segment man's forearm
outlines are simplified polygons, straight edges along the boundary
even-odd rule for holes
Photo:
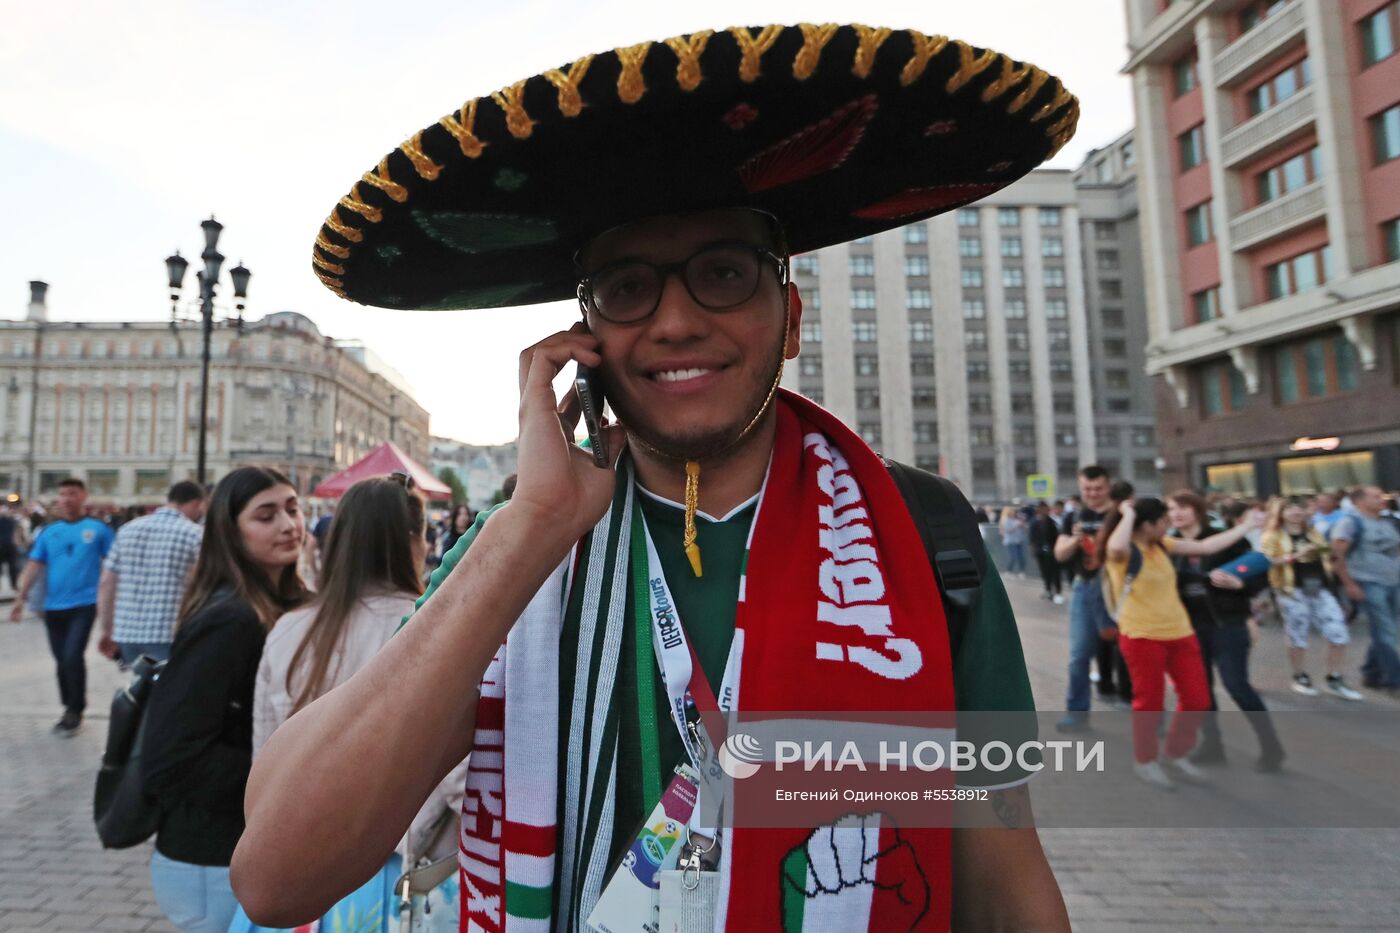
[[[355,676],[287,721],[271,736],[254,763],[245,800],[247,827],[232,861],[234,889],[255,923],[289,927],[317,916],[380,868],[433,788],[469,752],[480,679],[516,618],[571,547],[556,528],[542,527],[524,510],[505,508],[485,526],[468,553],[414,618]]]
[[[99,583],[97,606],[97,620],[100,632],[104,635],[111,636],[114,626],[114,605],[117,579],[114,573],[103,569]]]
[[[1079,546],[1079,538],[1069,535],[1061,535],[1055,539],[1053,550],[1055,559],[1062,564],[1072,558]]]
[[[968,812],[973,825],[953,830],[953,895],[952,930],[982,933],[1037,931],[1068,933],[1071,927],[1061,892],[1043,851],[1034,822],[1028,787],[1023,785],[992,792],[987,803],[964,805],[964,809],[989,809],[992,814]]]
[[[28,596],[38,572],[38,568],[43,565],[37,561],[29,559],[24,566],[17,589],[16,602],[22,605],[27,601]]]

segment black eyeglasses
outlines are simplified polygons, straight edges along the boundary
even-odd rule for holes
[[[750,300],[757,292],[765,262],[774,264],[779,286],[786,286],[788,279],[788,259],[767,248],[743,242],[720,242],[705,246],[682,262],[657,264],[636,260],[625,260],[604,266],[582,279],[578,285],[577,296],[584,313],[593,312],[610,323],[631,324],[645,320],[657,311],[667,276],[677,274],[693,300],[708,311],[722,311],[735,308]]]

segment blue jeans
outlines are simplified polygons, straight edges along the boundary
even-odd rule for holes
[[[151,861],[152,888],[158,904],[169,920],[184,933],[226,933],[239,905],[231,889],[228,866],[203,866],[175,861],[154,850]]]
[[[1244,624],[1230,625],[1203,624],[1194,627],[1200,646],[1210,693],[1211,711],[1206,718],[1202,729],[1206,742],[1219,743],[1221,738],[1216,712],[1219,708],[1214,695],[1214,676],[1217,671],[1222,684],[1239,709],[1248,714],[1246,718],[1255,732],[1264,755],[1273,756],[1282,751],[1264,702],[1249,680],[1248,663],[1251,647],[1248,627]]]
[[[1066,697],[1066,710],[1086,716],[1090,708],[1091,693],[1089,676],[1091,660],[1097,655],[1101,630],[1113,627],[1104,604],[1099,576],[1088,578],[1077,578],[1073,584],[1070,606],[1070,656],[1068,668],[1068,685]]]
[[[1366,593],[1362,607],[1370,623],[1370,644],[1361,669],[1362,680],[1367,686],[1400,687],[1400,656],[1397,652],[1397,618],[1400,614],[1400,587],[1361,581],[1357,581]]]
[[[1010,543],[1005,545],[1008,556],[1007,573],[1024,573],[1026,566],[1026,543]]]
[[[56,663],[60,697],[65,710],[81,714],[86,707],[86,670],[84,656],[95,617],[95,604],[60,610],[46,610],[44,615],[51,651]]]
[[[129,667],[142,655],[147,655],[158,661],[170,659],[171,642],[163,643],[118,643],[120,661],[123,667]]]

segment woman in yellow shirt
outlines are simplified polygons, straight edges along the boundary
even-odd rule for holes
[[[1226,549],[1262,523],[1262,512],[1228,530],[1197,541],[1166,537],[1169,525],[1166,504],[1157,498],[1124,501],[1106,520],[1100,534],[1105,556],[1105,572],[1118,609],[1119,646],[1134,684],[1133,727],[1136,774],[1145,782],[1168,789],[1174,786],[1163,761],[1180,777],[1195,784],[1205,781],[1205,774],[1186,758],[1194,747],[1203,713],[1210,708],[1210,698],[1200,649],[1186,609],[1180,599],[1171,555],[1206,556]],[[1160,762],[1157,734],[1158,714],[1164,710],[1165,678],[1169,676],[1179,699]]]

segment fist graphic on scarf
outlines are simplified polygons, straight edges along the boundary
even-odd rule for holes
[[[849,915],[854,929],[867,923],[872,898],[887,899],[885,906],[895,903],[900,907],[884,916],[898,919],[887,929],[912,930],[929,911],[931,887],[913,846],[885,819],[885,829],[881,829],[882,813],[848,815],[833,824],[818,827],[783,860],[783,930],[795,933],[803,928],[803,915],[808,911],[831,920]],[[803,908],[795,908],[793,894],[801,895]]]

